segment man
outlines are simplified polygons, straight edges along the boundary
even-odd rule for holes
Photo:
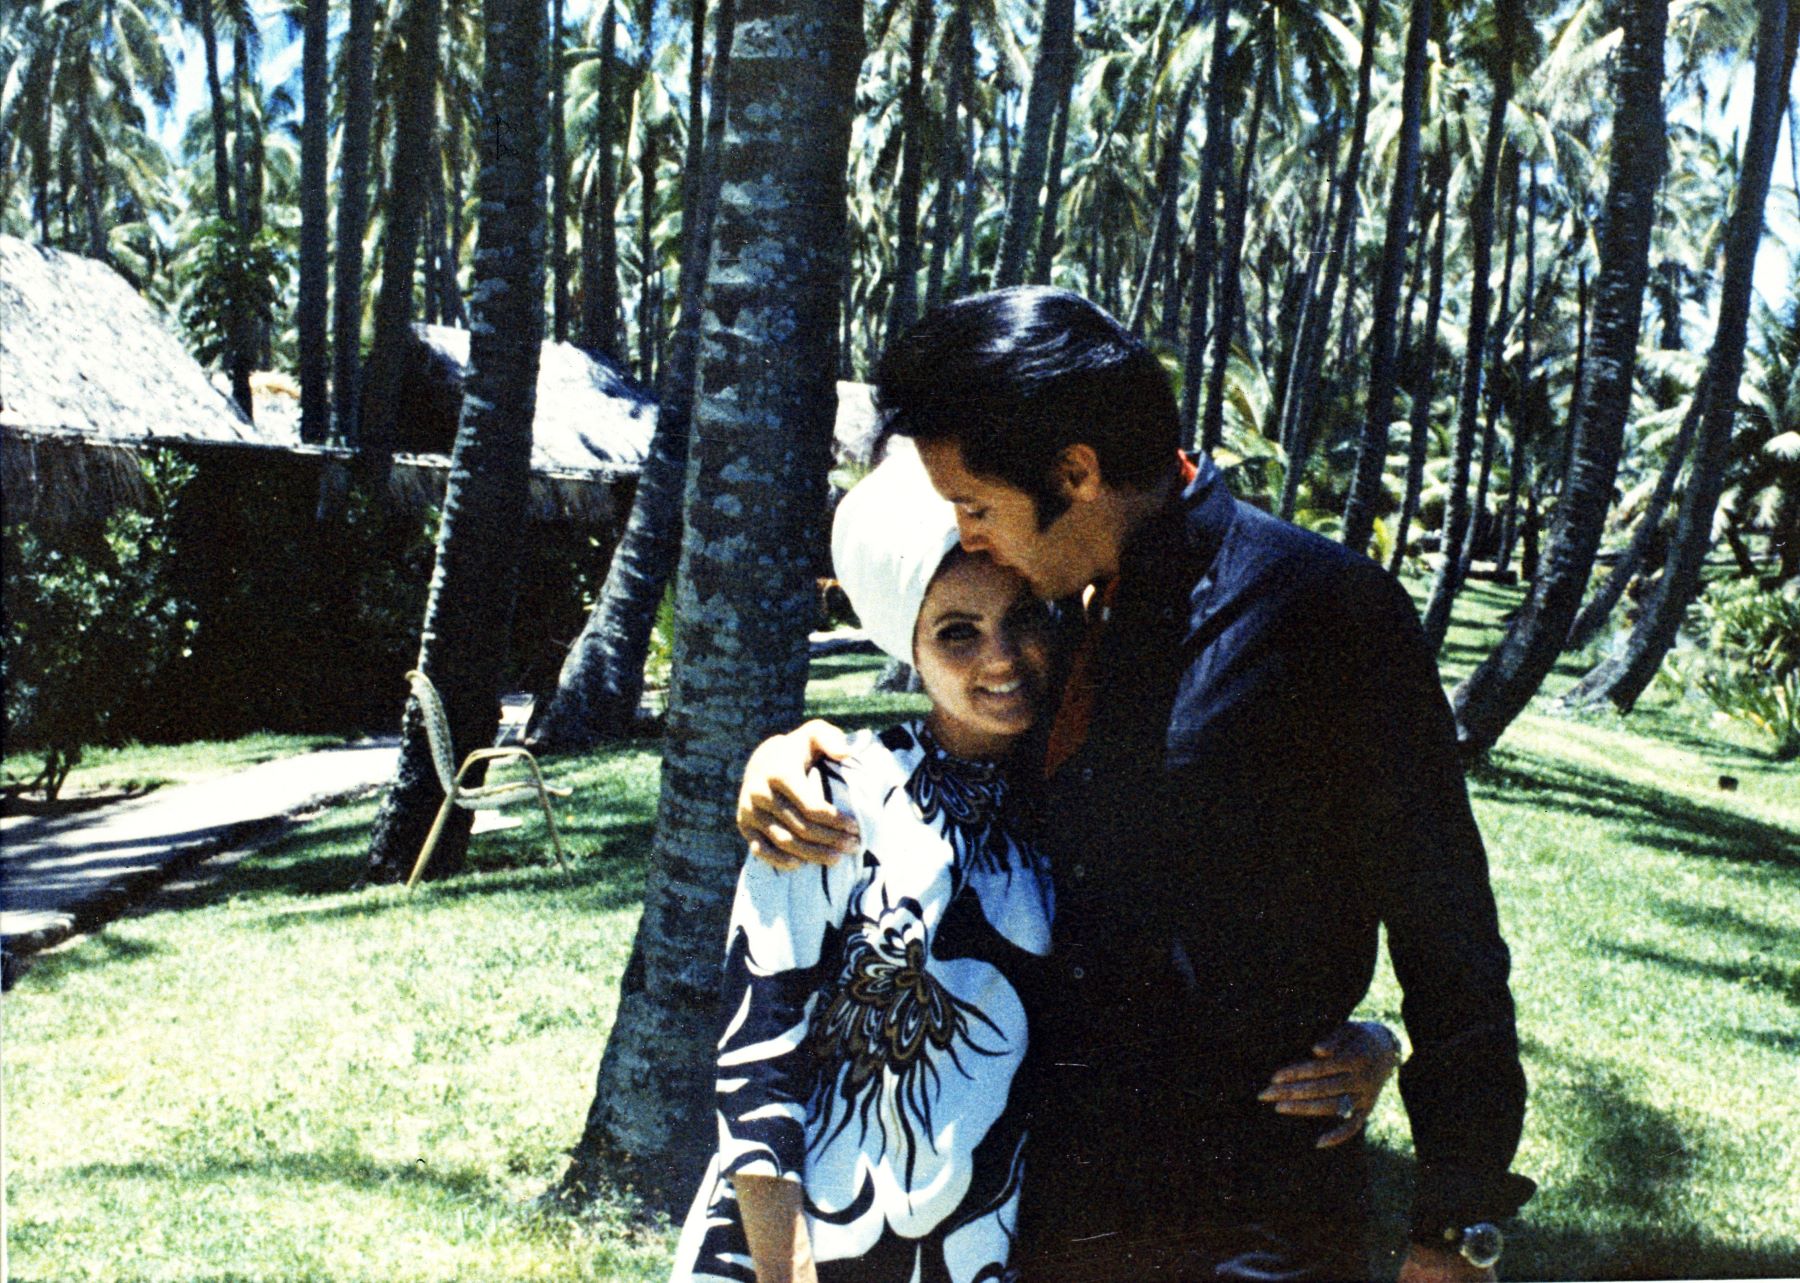
[[[1532,1183],[1507,1171],[1520,1135],[1525,1094],[1507,978],[1509,965],[1434,663],[1404,590],[1372,562],[1233,499],[1211,461],[1182,462],[1175,400],[1157,360],[1099,307],[1065,291],[1029,287],[975,296],[935,310],[891,347],[877,370],[876,398],[888,430],[912,438],[935,488],[955,505],[963,544],[1021,572],[1044,599],[1071,601],[1087,590],[1084,631],[1049,738],[1039,829],[1057,879],[1054,977],[1032,1003],[1037,1106],[1020,1241],[1026,1280],[1354,1278],[1365,1273],[1366,1183],[1361,1142],[1320,1149],[1317,1118],[1332,1102],[1277,1115],[1257,1098],[1273,1067],[1301,1058],[1353,1011],[1367,989],[1384,923],[1414,1050],[1400,1076],[1420,1166],[1404,1283],[1493,1278],[1501,1221],[1531,1195]],[[834,737],[814,724],[759,748],[747,772],[739,825],[764,859],[827,859],[853,842],[800,772]]]

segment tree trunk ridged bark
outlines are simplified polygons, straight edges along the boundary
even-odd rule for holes
[[[1537,312],[1536,241],[1535,235],[1539,189],[1538,167],[1534,158],[1530,163],[1530,178],[1526,201],[1526,269],[1524,290],[1518,412],[1514,417],[1508,456],[1509,470],[1508,491],[1501,515],[1500,547],[1496,559],[1496,572],[1503,576],[1509,572],[1515,540],[1518,503],[1525,474],[1530,466],[1528,433],[1533,430],[1534,384],[1534,343]]]
[[[614,117],[612,74],[616,28],[616,0],[608,0],[601,24],[600,54],[601,64],[597,74],[595,138],[597,152],[588,194],[593,207],[591,245],[584,239],[584,262],[592,268],[591,276],[584,277],[584,310],[581,343],[588,351],[620,365],[624,355],[620,341],[620,294],[618,281],[616,209],[617,195],[612,132]]]
[[[328,202],[328,0],[306,0],[303,52],[303,105],[300,210],[299,296],[297,302],[298,367],[301,390],[300,438],[304,443],[322,443],[330,436],[329,353],[327,344],[329,251]]]
[[[1199,444],[1202,454],[1208,454],[1222,442],[1224,389],[1233,338],[1240,327],[1245,302],[1241,276],[1250,184],[1273,68],[1273,52],[1267,50],[1258,72],[1251,115],[1246,130],[1243,160],[1236,183],[1228,189],[1224,213],[1225,225],[1224,259],[1220,276],[1221,290],[1213,336],[1213,355],[1208,374],[1206,399],[1201,418]]]
[[[368,212],[368,178],[373,110],[373,40],[376,0],[349,0],[349,24],[340,55],[345,86],[339,177],[333,318],[333,393],[337,437],[351,441],[358,435],[363,271],[363,244]]]
[[[1045,171],[1051,125],[1059,103],[1068,101],[1074,61],[1074,0],[1045,0],[1038,53],[1034,68],[1017,162],[1009,181],[998,259],[993,281],[996,288],[1022,284]]]
[[[1224,106],[1231,0],[1219,0],[1214,17],[1214,36],[1204,114],[1206,135],[1202,156],[1200,182],[1194,211],[1193,268],[1188,314],[1188,336],[1180,414],[1184,439],[1208,451],[1216,442],[1201,441],[1200,399],[1209,307],[1214,312],[1213,329],[1224,329],[1224,296],[1230,289],[1221,279],[1219,300],[1211,298],[1217,267],[1216,193],[1223,179],[1230,203],[1230,126],[1225,119]],[[1174,299],[1165,302],[1163,341],[1173,343]],[[1229,334],[1224,335],[1228,353]]]
[[[655,0],[644,0],[639,20],[644,60],[638,117],[642,135],[639,158],[640,215],[639,220],[639,256],[641,267],[638,313],[638,376],[647,386],[655,380],[657,352],[660,336],[661,293],[657,267],[658,253],[654,238],[658,156],[658,144],[650,114],[654,99]]]
[[[1282,435],[1287,454],[1287,483],[1284,487],[1281,516],[1291,520],[1314,441],[1312,415],[1338,284],[1348,254],[1355,220],[1357,180],[1363,157],[1371,97],[1372,73],[1379,30],[1380,0],[1366,0],[1357,92],[1348,153],[1338,179],[1333,231],[1320,294],[1304,312],[1283,408],[1285,421]]]
[[[1031,275],[1032,283],[1049,285],[1060,238],[1058,232],[1059,213],[1062,196],[1062,178],[1072,102],[1067,92],[1058,108],[1047,159],[1044,204],[1039,226],[1039,238]],[[1073,81],[1072,69],[1067,79]]]
[[[1427,66],[1427,48],[1433,14],[1432,0],[1413,0],[1407,35],[1396,168],[1387,210],[1383,247],[1372,306],[1369,367],[1369,391],[1353,479],[1344,516],[1343,543],[1355,552],[1364,552],[1384,496],[1383,482],[1397,381],[1395,331],[1406,262],[1406,244],[1417,194],[1420,164],[1420,137]]]
[[[884,330],[890,342],[914,322],[918,311],[917,279],[921,261],[919,227],[919,214],[925,162],[925,67],[934,15],[932,0],[914,0],[908,47],[908,73],[902,96],[902,154],[895,200],[897,229],[894,284]]]
[[[1397,521],[1389,570],[1397,574],[1404,560],[1409,528],[1418,511],[1430,438],[1430,420],[1443,293],[1448,194],[1451,166],[1447,125],[1440,127],[1439,148],[1433,159],[1433,179],[1438,195],[1436,214],[1437,224],[1431,245],[1425,321],[1420,336],[1409,424],[1409,446],[1407,472],[1401,510]]]
[[[414,280],[434,130],[436,66],[441,9],[440,0],[411,0],[406,15],[406,59],[392,155],[381,289],[377,300],[371,349],[366,371],[360,427],[357,439],[358,469],[367,485],[384,484],[391,465],[398,420],[402,356],[413,312]]]
[[[959,108],[967,93],[966,64],[960,52],[967,38],[963,30],[968,22],[967,0],[960,0],[954,6],[941,47],[941,57],[950,63],[938,157],[936,188],[932,208],[932,247],[928,265],[925,310],[929,311],[942,300],[951,249],[955,241],[955,192],[966,171],[967,162],[959,122]]]
[[[1585,590],[1611,498],[1630,401],[1641,321],[1655,196],[1665,163],[1666,148],[1662,96],[1668,0],[1633,0],[1624,6],[1623,39],[1615,55],[1613,135],[1590,356],[1575,425],[1577,440],[1572,471],[1565,481],[1552,540],[1536,583],[1494,652],[1452,693],[1461,744],[1470,755],[1487,751],[1526,705],[1556,661]]]
[[[1704,376],[1697,384],[1665,463],[1625,550],[1579,613],[1571,626],[1565,649],[1579,649],[1593,639],[1607,622],[1629,583],[1637,575],[1657,534],[1676,483],[1689,454],[1693,438],[1705,409],[1707,385]]]
[[[1509,189],[1505,256],[1495,323],[1491,336],[1490,370],[1486,384],[1486,405],[1479,472],[1471,518],[1461,550],[1457,578],[1460,584],[1468,579],[1477,548],[1485,543],[1492,528],[1488,504],[1492,473],[1497,447],[1506,338],[1511,321],[1511,290],[1516,248],[1518,165],[1515,157]]]
[[[862,12],[849,0],[761,0],[743,5],[737,40],[739,91],[720,162],[724,177],[701,341],[700,382],[688,470],[672,690],[659,811],[643,912],[582,1140],[575,1151],[566,1186],[580,1190],[598,1170],[618,1162],[653,1206],[685,1207],[711,1145],[718,960],[742,846],[733,824],[734,796],[721,782],[737,777],[754,743],[800,717],[807,666],[807,627],[815,605],[810,550],[819,533],[834,417],[839,278],[847,268],[845,181],[854,90],[862,54]]]
[[[432,679],[445,703],[456,760],[492,742],[499,718],[499,693],[526,534],[518,515],[527,504],[537,377],[544,331],[546,107],[546,9],[539,0],[485,0],[486,49],[482,93],[485,128],[478,188],[481,210],[474,266],[469,369],[450,469],[432,582],[423,624],[418,666]],[[409,700],[403,717],[401,763],[373,826],[367,877],[376,882],[400,881],[410,871],[443,798],[418,706]],[[456,807],[428,872],[442,877],[462,867],[472,813]]]
[[[1159,195],[1156,220],[1127,320],[1127,327],[1135,334],[1142,334],[1149,310],[1149,303],[1166,257],[1172,253],[1180,191],[1181,157],[1193,101],[1197,93],[1199,77],[1197,71],[1185,85],[1172,110],[1169,136],[1157,164],[1153,188]],[[1165,297],[1165,318],[1175,301]],[[1195,214],[1197,228],[1201,209],[1197,203]]]
[[[1662,574],[1621,656],[1605,661],[1588,674],[1567,699],[1577,704],[1609,700],[1628,713],[1654,676],[1675,639],[1687,607],[1699,590],[1702,565],[1711,543],[1714,514],[1724,485],[1743,364],[1755,261],[1764,225],[1764,210],[1783,113],[1785,86],[1791,84],[1800,29],[1790,0],[1761,0],[1751,121],[1727,235],[1727,247],[1718,323],[1703,379],[1708,391],[1690,477]]]
[[[630,733],[642,695],[645,663],[655,619],[680,551],[682,493],[693,414],[699,336],[721,181],[720,159],[728,116],[736,0],[721,0],[717,13],[710,113],[705,128],[694,207],[684,236],[680,319],[662,385],[657,425],[640,475],[630,517],[590,616],[566,657],[554,695],[533,718],[527,734],[534,745],[577,751]]]
[[[562,55],[564,22],[564,0],[551,0],[551,17],[549,40],[551,224],[550,260],[552,287],[553,336],[556,343],[566,341],[570,327],[569,269],[567,239],[568,202],[567,197],[568,165],[564,106],[565,78]]]
[[[1494,71],[1494,88],[1480,174],[1469,217],[1468,236],[1471,246],[1471,296],[1448,499],[1440,537],[1440,559],[1422,624],[1433,650],[1441,648],[1450,622],[1454,600],[1460,588],[1460,556],[1469,521],[1468,490],[1479,413],[1488,334],[1491,291],[1490,280],[1494,209],[1507,108],[1513,93],[1513,62],[1517,34],[1524,21],[1522,0],[1499,0],[1495,14],[1500,40]]]

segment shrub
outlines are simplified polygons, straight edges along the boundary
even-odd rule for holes
[[[1800,595],[1790,586],[1786,591],[1766,589],[1748,579],[1714,583],[1694,606],[1701,633],[1698,646],[1671,653],[1665,662],[1678,683],[1692,685],[1725,715],[1753,726],[1772,738],[1777,761],[1800,757]]]
[[[182,652],[195,626],[191,609],[170,587],[171,525],[180,494],[195,473],[193,466],[164,451],[141,459],[147,501],[142,510],[121,510],[98,522],[75,523],[51,531],[10,524],[4,531],[4,606],[6,641],[3,662],[7,742],[43,753],[43,770],[32,783],[53,800],[86,746],[115,740],[113,719],[165,664]]]

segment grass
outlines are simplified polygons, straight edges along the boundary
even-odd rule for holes
[[[573,891],[554,871],[538,824],[478,838],[467,875],[412,897],[393,889],[353,890],[372,804],[340,808],[287,840],[40,960],[4,1001],[6,1131],[14,1280],[651,1280],[666,1276],[671,1230],[634,1220],[620,1199],[575,1216],[537,1208],[579,1134],[633,931],[656,797],[654,745],[640,743],[551,767],[579,792],[566,832],[578,857]],[[1739,731],[1689,706],[1653,702],[1626,722],[1609,714],[1575,722],[1531,710],[1470,780],[1510,944],[1533,1099],[1518,1166],[1543,1184],[1508,1252],[1508,1278],[1800,1274],[1800,1095],[1792,1090],[1800,1029],[1800,784]],[[920,706],[916,697],[861,698],[875,660],[835,656],[816,665],[811,709],[845,723],[879,724]],[[1390,1091],[1373,1124],[1383,1255],[1400,1250],[1411,1165],[1403,1111]],[[1478,659],[1516,594],[1475,584],[1445,657],[1449,676]],[[1397,1024],[1399,994],[1385,966],[1365,1009]]]
[[[276,734],[263,732],[232,740],[199,741],[177,745],[129,743],[121,746],[88,748],[65,782],[60,796],[67,800],[95,794],[142,793],[170,784],[190,783],[278,758],[343,743],[343,736],[315,734]],[[0,762],[0,784],[9,790],[23,787],[41,771],[41,759],[28,750],[10,751]]]

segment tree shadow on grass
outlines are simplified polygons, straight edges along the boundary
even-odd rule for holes
[[[130,963],[168,951],[163,946],[117,936],[101,931],[92,935],[75,937],[62,946],[24,958],[18,976],[29,980],[24,989],[29,992],[53,991],[71,976],[120,963]]]
[[[1800,1256],[1788,1249],[1729,1243],[1694,1223],[1685,1203],[1686,1186],[1706,1156],[1707,1140],[1684,1129],[1671,1114],[1645,1102],[1605,1066],[1588,1063],[1527,1041],[1534,1061],[1559,1065],[1579,1086],[1556,1081],[1539,1091],[1558,1094],[1557,1117],[1570,1133],[1560,1143],[1580,1160],[1574,1178],[1544,1189],[1524,1208],[1510,1236],[1503,1276],[1509,1279],[1650,1279],[1788,1277],[1800,1272]],[[1416,1165],[1409,1154],[1376,1145],[1370,1149],[1376,1277],[1392,1277],[1405,1250]]]
[[[246,1178],[340,1186],[362,1193],[378,1193],[396,1186],[426,1187],[458,1199],[478,1199],[491,1196],[492,1186],[485,1172],[471,1168],[435,1168],[422,1158],[413,1163],[379,1162],[352,1150],[334,1150],[323,1152],[280,1153],[256,1158],[202,1155],[165,1163],[143,1160],[120,1163],[94,1163],[71,1169],[64,1178],[84,1187],[98,1181],[149,1181],[179,1189],[199,1184],[233,1182]]]
[[[1774,993],[1796,1009],[1800,1009],[1800,966],[1786,965],[1762,955],[1753,955],[1735,963],[1688,958],[1668,951],[1640,946],[1613,943],[1600,945],[1600,950],[1615,957],[1657,965],[1685,976],[1720,980]]]
[[[1524,801],[1533,806],[1598,819],[1629,829],[1628,839],[1635,845],[1710,859],[1800,872],[1800,835],[1778,826],[1669,793],[1624,785],[1614,776],[1503,746],[1470,769],[1470,789],[1474,796],[1497,800]]]

